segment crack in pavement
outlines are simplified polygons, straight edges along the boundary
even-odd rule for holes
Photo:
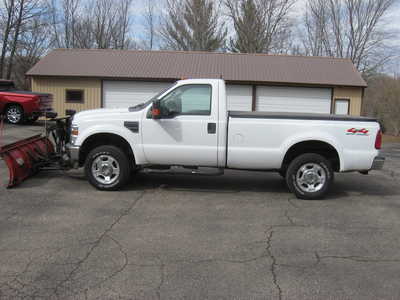
[[[341,256],[335,255],[319,256],[318,254],[318,256],[320,260],[327,259],[334,259],[349,260],[357,262],[368,263],[387,263],[400,262],[400,259],[395,259],[377,258],[373,258],[358,256]]]
[[[281,300],[282,298],[282,289],[279,284],[278,281],[278,276],[276,271],[277,261],[275,256],[273,255],[272,250],[272,239],[274,232],[271,228],[267,237],[267,246],[266,250],[268,255],[271,260],[270,271],[272,275],[273,283],[278,293],[278,299]]]
[[[289,221],[290,225],[297,226],[295,222],[293,220],[289,215],[289,209],[287,209],[284,214],[288,221]]]
[[[289,214],[290,207],[284,211],[284,215],[287,220],[289,224],[274,225],[270,225],[266,231],[267,237],[267,242],[266,240],[267,245],[266,250],[267,255],[271,260],[270,270],[272,277],[273,283],[277,291],[278,295],[278,299],[280,300],[282,299],[283,291],[278,281],[278,276],[276,267],[281,265],[277,263],[276,257],[272,251],[272,243],[274,232],[275,234],[274,228],[295,227],[309,227],[305,225],[298,225],[292,218]],[[294,208],[299,209],[297,205],[293,203],[291,198],[287,198],[288,204]],[[320,260],[317,255],[317,265]]]
[[[300,207],[292,201],[295,199],[293,199],[289,197],[290,198],[287,198],[288,203],[293,207],[297,209],[301,208]]]
[[[10,276],[12,279],[5,282],[0,283],[0,295],[3,294],[2,288],[5,287],[12,291],[20,297],[25,298],[29,298],[33,299],[38,297],[37,293],[41,290],[32,282],[26,283],[28,282],[24,282],[19,278],[28,273],[30,268],[36,261],[36,260],[41,258],[45,256],[45,254],[43,254],[38,257],[31,257],[28,262],[21,271],[17,274]],[[29,293],[24,291],[25,286],[33,289],[33,292]]]
[[[157,287],[156,288],[157,299],[161,300],[161,290],[164,284],[165,278],[165,265],[161,259],[159,257],[160,263],[159,267],[160,271],[160,281]]]
[[[88,260],[91,255],[101,243],[105,237],[109,236],[108,234],[125,216],[129,215],[143,197],[147,193],[145,191],[139,195],[131,204],[127,209],[123,210],[121,214],[103,231],[93,243],[93,244],[86,253],[77,263],[75,267],[70,271],[65,279],[61,281],[54,287],[53,292],[58,298],[58,293],[60,288],[65,284],[71,280],[79,270],[84,263]]]
[[[198,264],[208,263],[219,262],[225,263],[240,264],[244,264],[265,258],[270,256],[268,254],[264,253],[264,254],[254,257],[248,259],[238,260],[234,260],[219,258],[214,258],[198,260],[184,260],[186,259],[179,260],[169,261],[164,264],[165,265],[172,265],[181,263]]]

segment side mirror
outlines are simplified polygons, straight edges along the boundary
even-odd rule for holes
[[[153,120],[154,119],[161,119],[161,113],[160,104],[160,100],[156,100],[154,101],[153,102],[152,109],[151,111]]]

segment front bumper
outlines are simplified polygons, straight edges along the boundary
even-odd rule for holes
[[[375,157],[372,165],[371,170],[382,170],[384,165],[385,159],[384,157],[378,156],[376,157]]]
[[[70,160],[71,164],[73,168],[78,168],[79,166],[79,156],[80,148],[79,146],[75,146],[71,144],[67,144],[66,147]]]

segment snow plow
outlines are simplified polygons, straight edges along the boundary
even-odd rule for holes
[[[62,118],[57,118],[57,114],[52,112],[46,114],[45,129],[44,134],[35,135],[31,137],[4,146],[0,148],[0,156],[5,162],[9,171],[9,178],[7,188],[15,187],[30,177],[42,170],[65,170],[69,169],[69,158],[67,154],[66,147],[69,137],[68,133],[70,129],[70,117],[76,112],[72,111],[65,112],[69,116]]]

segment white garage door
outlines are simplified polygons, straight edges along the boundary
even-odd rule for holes
[[[291,87],[261,86],[257,86],[256,111],[288,112],[321,113],[330,113],[331,109],[331,89],[327,88],[313,88]]]
[[[150,99],[157,94],[171,85],[171,83],[151,82],[129,81],[103,81],[103,95],[104,107],[109,108],[121,108],[133,106],[140,103],[144,102]]]
[[[227,102],[228,110],[243,111],[251,111],[252,109],[252,86],[242,85],[227,85],[226,90],[227,88]]]

